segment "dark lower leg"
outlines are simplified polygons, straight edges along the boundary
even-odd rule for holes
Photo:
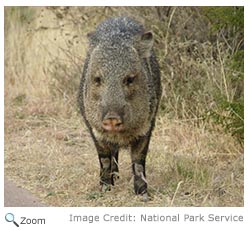
[[[150,135],[142,137],[134,142],[131,146],[131,150],[132,166],[134,177],[134,189],[136,194],[146,194],[147,192],[147,185],[145,169],[145,165],[148,148],[150,137]]]
[[[114,181],[115,177],[114,175],[118,173],[118,148],[115,146],[104,144],[103,145],[102,143],[97,146],[98,155],[100,164],[100,182],[103,191],[110,190],[110,185],[114,185]]]
[[[136,163],[134,162],[132,165],[134,177],[134,189],[136,194],[143,194],[147,193],[147,184],[145,172],[145,161],[144,163],[140,162]]]
[[[100,184],[103,185],[110,185],[112,184],[111,173],[111,156],[107,155],[99,154],[100,168]]]

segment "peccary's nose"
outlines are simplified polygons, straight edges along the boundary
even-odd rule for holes
[[[112,113],[107,113],[104,118],[102,122],[102,128],[107,131],[114,131],[118,132],[122,130],[124,127],[121,117],[116,113],[114,112],[110,112]]]

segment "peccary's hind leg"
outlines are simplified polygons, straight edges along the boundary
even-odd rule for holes
[[[146,201],[148,199],[147,194],[147,185],[145,169],[146,158],[150,139],[150,133],[149,135],[141,137],[137,140],[131,144],[131,150],[132,166],[134,177],[134,190],[136,194],[142,194]]]
[[[113,184],[113,186],[116,179],[119,179],[119,175],[118,160],[118,156],[119,152],[117,147],[117,150],[112,152],[111,159],[111,175]]]
[[[117,161],[112,158],[114,158],[118,160],[118,148],[112,145],[100,143],[96,143],[96,148],[97,148],[100,165],[100,179],[101,191],[106,192],[104,191],[108,191],[111,189],[111,185],[114,185],[114,173],[117,172],[118,172],[118,165],[113,163],[115,160],[115,162]]]

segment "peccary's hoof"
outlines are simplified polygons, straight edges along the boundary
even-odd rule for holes
[[[111,191],[111,185],[107,184],[102,184],[101,186],[101,190],[100,188],[101,192],[103,192],[104,193],[108,191]]]
[[[144,193],[143,195],[142,193],[142,201],[144,202],[148,202],[149,200],[149,198],[148,193]]]
[[[112,176],[113,183],[120,178],[119,175],[119,173],[118,172],[114,172],[113,171]]]

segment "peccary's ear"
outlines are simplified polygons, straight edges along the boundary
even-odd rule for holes
[[[139,50],[141,57],[146,58],[150,57],[151,50],[153,45],[153,35],[151,31],[148,31],[141,35],[140,48],[140,52]]]
[[[92,38],[93,36],[94,38],[95,32],[93,31],[88,33],[87,32],[87,37],[90,41]]]
[[[88,41],[89,39],[89,44],[94,47],[94,45],[95,47],[98,42],[97,40],[95,31],[92,32],[89,32],[87,35]]]

